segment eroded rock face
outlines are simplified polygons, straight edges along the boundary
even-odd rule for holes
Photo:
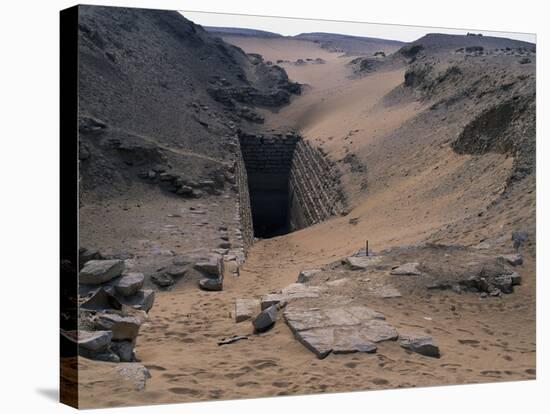
[[[294,308],[287,309],[284,313],[285,320],[297,339],[320,358],[326,357],[330,352],[341,353],[366,352],[376,352],[376,347],[375,343],[390,340],[397,340],[398,332],[386,321],[383,314],[365,306],[345,306],[345,307],[325,309],[315,308],[306,309]]]
[[[86,262],[79,274],[79,282],[83,284],[89,284],[98,285],[109,281],[121,275],[124,269],[124,262],[121,260],[91,260]]]

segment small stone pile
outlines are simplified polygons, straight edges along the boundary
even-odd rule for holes
[[[62,332],[63,339],[78,343],[79,354],[92,359],[114,362],[133,362],[137,360],[134,351],[140,327],[147,318],[147,312],[152,308],[154,301],[154,290],[143,289],[144,277],[143,273],[125,272],[124,261],[116,259],[93,259],[84,263],[79,275],[79,330]]]
[[[196,181],[171,171],[164,165],[155,166],[148,170],[138,173],[139,177],[153,183],[157,183],[171,192],[185,198],[201,198],[206,194],[221,195],[223,191],[226,181],[233,185],[235,182],[235,178],[229,167],[227,171],[219,171],[215,173],[212,179],[207,179]]]

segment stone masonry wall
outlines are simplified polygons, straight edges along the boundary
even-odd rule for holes
[[[252,215],[250,201],[247,172],[238,140],[237,141],[237,146],[235,166],[235,175],[238,194],[237,209],[237,215],[240,222],[240,235],[242,239],[243,247],[245,255],[247,254],[248,250],[253,243],[254,237],[254,233],[252,221]]]
[[[345,195],[341,189],[340,176],[335,166],[320,150],[313,147],[304,140],[299,140],[296,145],[291,167],[289,183],[290,205],[290,227],[291,231],[306,227],[325,220],[332,216],[344,213],[347,207]]]
[[[313,147],[298,135],[291,132],[284,134],[262,135],[248,134],[240,132],[240,147],[245,168],[240,167],[246,175],[238,174],[239,180],[244,183],[247,179],[251,199],[250,204],[254,235],[259,236],[262,231],[262,226],[273,226],[276,231],[270,235],[276,235],[304,228],[327,219],[334,215],[342,214],[346,209],[346,199],[340,185],[340,176],[335,166],[320,150]],[[250,220],[250,216],[246,216],[243,220]],[[279,228],[285,231],[277,233]],[[244,191],[241,198],[245,197]]]

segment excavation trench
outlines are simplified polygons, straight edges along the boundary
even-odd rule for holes
[[[346,206],[345,198],[340,185],[340,177],[335,167],[320,150],[311,146],[298,135],[293,133],[269,135],[257,135],[240,133],[241,174],[238,184],[241,197],[240,215],[245,241],[247,237],[268,238],[285,234],[325,220],[331,216],[342,213]]]

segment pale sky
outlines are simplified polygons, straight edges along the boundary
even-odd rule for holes
[[[469,29],[451,29],[432,27],[379,24],[373,23],[343,22],[322,20],[242,15],[187,11],[179,11],[188,19],[203,26],[233,27],[263,30],[289,36],[310,32],[324,32],[404,41],[408,42],[416,40],[428,33],[463,34],[470,32],[481,33],[486,36],[504,37],[536,43],[536,34],[524,33],[498,32]]]

